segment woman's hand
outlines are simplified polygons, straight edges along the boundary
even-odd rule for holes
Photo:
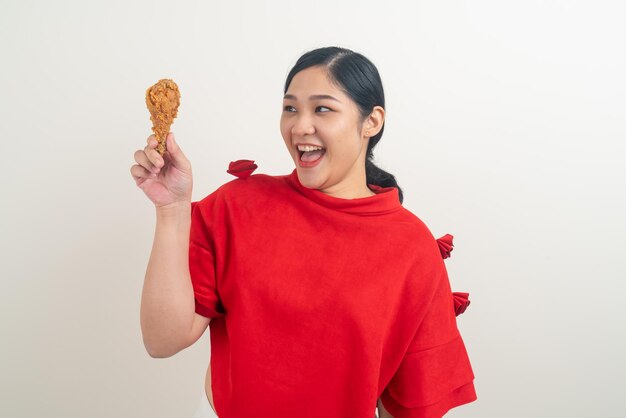
[[[167,150],[162,157],[156,150],[158,143],[154,135],[150,135],[147,141],[148,145],[142,150],[137,150],[134,155],[137,164],[130,167],[131,174],[137,185],[155,205],[156,208],[163,208],[191,202],[192,188],[192,175],[191,164],[175,141],[174,134],[170,132],[167,137],[166,143]]]

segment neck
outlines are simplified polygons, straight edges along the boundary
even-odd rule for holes
[[[364,164],[362,169],[332,186],[325,188],[319,188],[320,191],[328,195],[339,198],[348,199],[353,199],[366,197],[376,195],[367,185]]]

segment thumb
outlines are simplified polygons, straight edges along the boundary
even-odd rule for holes
[[[189,162],[176,141],[173,132],[169,132],[166,141],[166,147],[169,154],[174,165],[179,168],[188,168]]]

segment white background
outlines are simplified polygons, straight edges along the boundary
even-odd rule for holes
[[[145,90],[160,78],[174,78],[182,93],[179,115],[171,128],[194,168],[194,199],[200,199],[233,177],[225,172],[231,160],[252,159],[260,166],[255,173],[286,174],[294,167],[278,130],[286,74],[302,53],[319,46],[338,45],[363,53],[377,65],[385,86],[387,116],[384,135],[374,154],[379,165],[395,175],[405,194],[404,205],[427,223],[434,235],[454,234],[456,248],[446,261],[453,290],[470,292],[471,306],[457,319],[476,374],[477,401],[450,411],[449,417],[617,417],[623,409],[624,341],[624,279],[626,108],[625,6],[620,1],[426,1],[388,2],[359,0],[302,2],[274,1],[2,1],[0,12],[1,241],[0,302],[0,415],[4,417],[192,417],[198,405],[210,354],[208,333],[190,348],[168,359],[150,359],[142,343],[139,321],[140,296],[155,222],[153,206],[136,186],[129,172],[135,150],[143,147],[152,127],[144,100]]]

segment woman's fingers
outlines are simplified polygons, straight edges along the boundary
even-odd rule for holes
[[[154,179],[156,176],[156,174],[151,172],[144,167],[140,165],[132,165],[130,171],[132,176],[137,184],[140,184],[145,179]]]
[[[152,165],[158,168],[163,167],[164,161],[162,157],[156,149],[158,142],[156,139],[155,135],[150,135],[147,140],[148,144],[144,149],[144,151]]]
[[[157,143],[155,135],[149,136],[147,141],[148,145],[142,150],[137,150],[134,155],[135,161],[140,165],[144,167],[148,170],[154,173],[158,173],[160,169],[164,164],[164,160],[163,159],[156,150]]]
[[[147,170],[154,173],[158,173],[160,171],[159,167],[157,167],[149,160],[148,155],[147,155],[145,150],[137,150],[134,154],[135,161],[141,166],[145,168]]]
[[[186,172],[191,172],[190,162],[189,161],[182,151],[180,147],[175,139],[174,133],[170,132],[166,138],[167,143],[167,151],[175,167]]]

